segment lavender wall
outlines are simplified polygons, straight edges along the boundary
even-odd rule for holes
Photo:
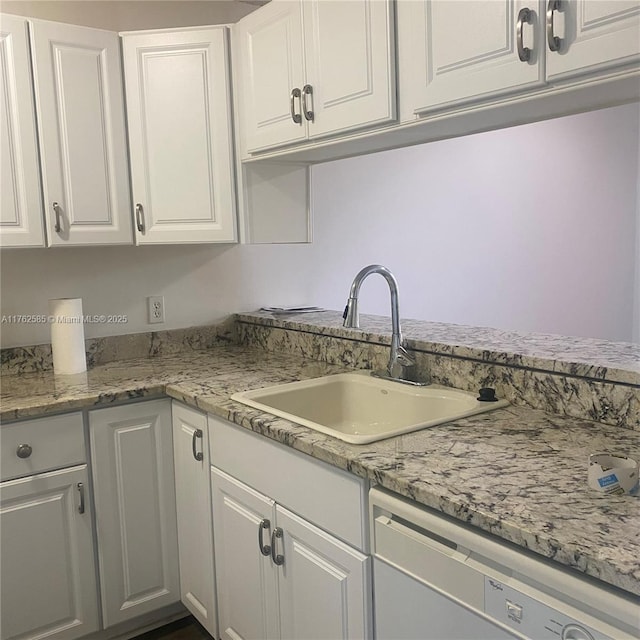
[[[214,323],[234,311],[251,310],[267,304],[309,303],[340,309],[344,304],[351,280],[359,268],[374,261],[385,264],[398,276],[403,317],[630,341],[639,337],[640,244],[638,179],[639,111],[637,104],[322,165],[314,168],[314,243],[310,245],[83,248],[3,251],[0,256],[2,314],[45,314],[49,297],[82,297],[86,314],[127,314],[128,324],[86,326],[87,337]],[[48,342],[48,325],[1,324],[2,346]],[[363,285],[361,311],[388,315],[388,295],[382,278],[373,277]],[[145,297],[151,295],[165,295],[166,324],[147,325]]]

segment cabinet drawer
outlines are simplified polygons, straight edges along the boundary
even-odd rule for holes
[[[72,413],[4,425],[0,426],[0,456],[1,480],[31,475],[45,471],[86,463],[86,458],[82,413]],[[18,452],[20,447],[26,457],[19,457]]]
[[[240,427],[209,415],[208,419],[211,464],[217,467],[320,527],[357,548],[367,552],[368,542],[366,531],[366,482],[362,479]]]

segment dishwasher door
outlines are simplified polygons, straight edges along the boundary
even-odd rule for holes
[[[371,529],[373,538],[375,623],[377,640],[506,640],[516,638],[523,640],[633,640],[640,638],[640,598],[614,590],[508,544],[378,488],[370,490]]]
[[[509,640],[523,637],[504,630],[482,614],[466,608],[457,602],[439,593],[425,584],[378,559],[374,559],[374,567],[376,638],[380,640]]]

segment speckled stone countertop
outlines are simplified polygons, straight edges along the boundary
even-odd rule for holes
[[[640,344],[608,341],[600,339],[520,332],[402,318],[402,334],[407,346],[435,353],[548,371],[640,386]],[[322,335],[355,339],[370,343],[391,344],[391,321],[386,316],[360,315],[360,329],[343,328],[342,314],[337,311],[327,310],[319,312],[299,314],[273,313],[261,311],[237,314],[238,321],[284,328],[295,331],[314,332]]]
[[[49,372],[6,376],[2,378],[0,418],[5,421],[67,411],[103,407],[126,399],[159,397],[166,394],[371,481],[624,590],[640,596],[640,497],[604,497],[586,487],[587,454],[598,450],[640,459],[640,433],[573,418],[560,417],[523,407],[512,407],[368,445],[351,445],[231,401],[229,396],[238,391],[344,371],[343,366],[236,346],[220,346],[205,350],[102,364],[79,376],[55,377]]]

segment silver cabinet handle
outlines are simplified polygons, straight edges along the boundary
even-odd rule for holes
[[[19,444],[17,448],[16,453],[17,457],[22,459],[26,459],[30,457],[33,451],[32,447],[28,444]]]
[[[271,545],[264,545],[263,540],[263,533],[265,529],[270,529],[270,520],[266,519],[262,519],[259,524],[258,533],[258,540],[260,552],[265,556],[269,556],[271,553]]]
[[[308,103],[308,97],[312,97],[313,93],[312,85],[306,84],[303,88],[302,92],[303,108],[304,115],[307,121],[314,121],[314,116],[313,105],[309,110]]]
[[[562,41],[559,37],[554,34],[554,15],[556,11],[562,11],[562,4],[561,0],[549,0],[546,13],[546,26],[548,47],[550,51],[559,51]]]
[[[81,515],[85,513],[85,495],[84,484],[80,482],[78,483],[77,484],[77,488],[79,492],[80,498],[80,502],[78,507],[78,511]]]
[[[142,204],[137,203],[135,207],[136,224],[138,232],[143,233],[144,231],[144,212]]]
[[[284,555],[278,554],[276,552],[276,541],[283,538],[283,531],[280,527],[276,527],[273,532],[271,538],[271,556],[273,561],[276,565],[280,566],[284,564]]]
[[[302,122],[302,117],[301,113],[296,113],[295,108],[295,101],[297,98],[300,102],[301,92],[299,88],[295,88],[291,91],[290,100],[290,110],[292,119],[294,123],[299,124]]]
[[[523,62],[529,62],[531,57],[531,49],[523,46],[523,26],[525,23],[530,24],[532,17],[532,13],[530,9],[526,8],[522,8],[518,14],[517,25],[517,48],[519,60]]]
[[[192,439],[192,454],[196,461],[203,461],[203,453],[197,451],[196,443],[197,439],[202,439],[203,433],[201,429],[197,429],[193,432]]]
[[[61,221],[62,219],[62,215],[60,207],[58,202],[53,202],[52,205],[55,217],[55,221],[54,228],[57,233],[61,233],[62,229]]]

